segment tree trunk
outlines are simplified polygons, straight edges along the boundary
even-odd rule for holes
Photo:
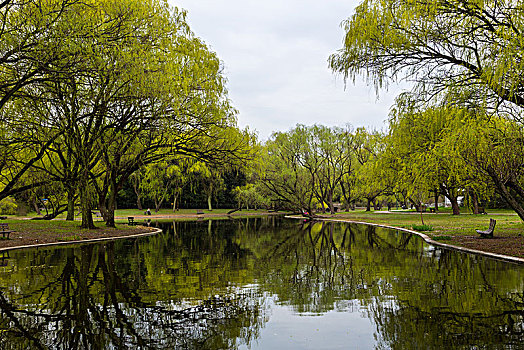
[[[115,211],[113,207],[109,206],[109,208],[107,208],[106,218],[105,223],[106,223],[106,227],[110,227],[115,228]]]
[[[442,185],[441,186],[441,192],[451,203],[452,207],[453,215],[459,215],[460,211],[457,198],[458,196],[457,194],[456,196],[457,190],[453,188],[450,189]]]
[[[438,208],[439,194],[437,190],[436,189],[434,193],[435,207],[435,213],[437,213],[438,212]]]
[[[67,192],[67,212],[66,221],[74,221],[75,207],[75,191],[68,187]]]
[[[177,205],[178,195],[174,195],[173,202],[173,209],[172,207],[173,212],[176,212],[177,208]]]
[[[410,198],[409,199],[409,200],[411,204],[411,208],[415,208],[416,212],[422,212],[423,206],[422,208],[422,203],[421,203]]]
[[[141,195],[139,185],[139,181],[140,181],[136,176],[140,176],[138,175],[134,176],[136,177],[133,177],[133,187],[134,191],[137,196],[137,206],[139,210],[143,210],[142,204],[141,201]]]
[[[40,208],[36,200],[33,198],[32,200],[33,206],[37,214],[37,215],[41,215]]]
[[[371,200],[369,199],[367,199],[367,202],[366,211],[371,211]]]
[[[208,194],[207,198],[208,206],[208,210],[211,211],[212,211],[212,195],[210,194]]]
[[[328,193],[328,201],[330,213],[331,215],[335,214],[333,203],[333,193],[334,192],[330,191]]]
[[[478,197],[475,191],[472,190],[470,193],[471,193],[471,197],[473,212],[473,214],[479,214],[479,208]]]
[[[106,227],[112,227],[112,228],[116,227],[115,224],[116,196],[118,191],[116,183],[112,183],[110,188],[109,191],[108,196],[109,196],[107,205],[106,212],[104,219],[106,224]]]
[[[517,199],[513,197],[508,188],[500,179],[497,174],[492,168],[488,169],[488,173],[492,179],[495,185],[497,192],[501,195],[517,214],[520,218],[520,219],[524,221],[524,208],[522,207]]]
[[[81,203],[82,219],[81,228],[94,229],[96,228],[93,221],[91,210],[91,199],[89,195],[88,183],[87,179],[80,184],[80,195]]]
[[[98,204],[98,208],[103,219],[107,224],[108,216],[108,210],[107,210],[105,194],[104,195],[100,194],[99,197]]]
[[[460,211],[458,203],[457,196],[450,196],[448,199],[450,200],[452,207],[453,215],[459,215],[460,213]]]
[[[345,200],[345,211],[348,212],[349,212],[351,206],[350,199],[351,194],[351,190],[349,185],[347,191],[343,183],[341,183],[341,188],[344,200]]]

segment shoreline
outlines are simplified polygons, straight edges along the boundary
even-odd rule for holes
[[[158,234],[163,232],[159,229],[138,224],[132,228],[127,227],[127,223],[123,222],[119,222],[120,225],[126,225],[126,229],[122,230],[116,230],[113,232],[99,229],[95,230],[86,230],[83,239],[73,239],[63,240],[63,237],[56,235],[47,235],[44,233],[30,235],[39,238],[44,238],[40,244],[39,239],[34,239],[34,243],[28,243],[27,240],[21,242],[17,246],[13,239],[3,241],[12,243],[12,245],[0,247],[0,252],[5,252],[11,250],[27,249],[52,246],[58,246],[72,244],[93,243],[120,239],[144,237]],[[524,258],[476,249],[469,248],[437,241],[425,234],[411,229],[379,223],[381,224],[364,221],[344,218],[316,217],[315,221],[333,222],[362,224],[396,230],[414,234],[420,237],[427,243],[435,246],[471,254],[488,257],[494,259],[517,264],[524,264]],[[134,215],[135,220],[140,220],[149,219],[153,220],[188,219],[195,220],[224,218],[229,218],[233,217],[240,218],[244,217],[285,216],[286,218],[297,219],[302,219],[302,216],[288,215],[284,213],[264,212],[258,213],[237,213],[228,215],[223,213],[187,214],[168,214],[146,215]],[[127,216],[116,216],[115,220],[127,220]],[[17,231],[13,234],[22,235],[26,233]],[[51,220],[64,222],[66,220]],[[74,235],[75,238],[80,236]]]
[[[524,258],[515,257],[513,256],[495,253],[448,244],[433,240],[427,235],[417,231],[404,228],[367,222],[344,219],[339,219],[320,217],[313,220],[314,221],[322,221],[329,222],[348,223],[361,224],[401,231],[417,235],[423,239],[427,243],[431,245],[470,254],[483,256],[498,260],[516,264],[524,264]],[[303,219],[303,217],[295,216],[286,216],[286,218],[295,219]]]
[[[93,243],[128,238],[135,238],[155,235],[163,231],[159,228],[143,225],[139,221],[145,220],[204,220],[251,217],[282,216],[286,213],[261,212],[257,213],[236,213],[232,214],[216,213],[194,214],[168,214],[146,215],[134,215],[136,226],[128,226],[127,221],[128,216],[115,216],[117,228],[107,228],[103,226],[91,230],[79,228],[78,224],[79,220],[69,221],[62,219],[56,219],[47,221],[41,220],[31,220],[27,218],[11,219],[10,225],[12,230],[10,239],[0,239],[0,252],[6,252],[12,250],[16,250],[75,244]],[[96,220],[95,224],[103,221]]]
[[[154,230],[150,230],[142,233],[135,233],[128,235],[123,235],[104,237],[90,239],[69,241],[65,241],[42,243],[36,244],[15,246],[9,247],[0,248],[0,252],[4,252],[14,250],[28,249],[37,248],[41,248],[53,246],[85,244],[101,242],[106,241],[110,241],[122,239],[135,238],[145,237],[155,235],[162,232],[162,229],[155,228]]]

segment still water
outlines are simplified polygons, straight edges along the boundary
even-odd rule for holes
[[[432,247],[417,237],[401,232],[368,226],[327,223],[312,224],[272,217],[239,220],[157,223],[165,232],[156,236],[55,249],[35,249],[9,252],[9,257],[0,260],[0,349],[450,349],[522,349],[524,337],[524,267]]]

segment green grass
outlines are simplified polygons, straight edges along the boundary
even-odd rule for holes
[[[452,237],[451,236],[439,235],[441,236],[436,236],[432,237],[433,240],[438,241],[448,241],[452,240]]]
[[[80,221],[50,220],[24,220],[8,218],[9,219],[1,221],[9,223],[9,228],[16,232],[11,233],[12,238],[25,233],[33,233],[55,235],[67,239],[72,236],[78,235],[91,230],[80,228]],[[106,228],[103,222],[94,222],[100,232],[103,233],[106,231],[115,230],[110,228]],[[132,228],[127,225],[116,224],[116,228],[119,230],[126,230]]]
[[[8,215],[8,219],[1,221],[9,223],[10,229],[14,230],[12,236],[20,235],[23,233],[39,233],[57,236],[56,240],[69,241],[75,240],[83,233],[91,230],[80,228],[80,217],[75,217],[76,221],[65,221],[65,213],[54,220],[29,220],[24,218],[36,217],[33,215],[28,215],[24,217],[19,217],[12,215]],[[158,213],[152,212],[151,220],[156,221],[189,220],[195,220],[197,209],[181,209],[175,213],[170,209],[162,209]],[[127,216],[134,216],[136,222],[141,223],[149,217],[144,217],[136,218],[139,216],[144,216],[144,210],[132,209],[120,209],[115,212],[117,230],[126,230],[134,227],[126,225],[128,221]],[[213,214],[213,216],[205,219],[217,220],[227,218],[227,213],[232,209],[215,209],[211,211],[207,210],[203,210],[204,214]],[[263,216],[266,212],[262,210],[242,210],[234,213],[235,217],[240,218],[249,215],[258,214]],[[111,228],[106,228],[104,223],[100,217],[93,216],[98,231],[101,235],[106,232],[110,233]],[[158,219],[153,217],[154,215],[177,216],[182,216],[178,218],[174,217],[172,218]],[[192,217],[182,217],[189,214]]]
[[[81,237],[78,235],[72,235],[68,236],[65,236],[57,238],[60,241],[72,241],[81,240]]]
[[[433,227],[430,225],[423,224],[421,225],[416,225],[416,224],[412,226],[412,228],[413,230],[422,232],[423,231],[433,231]]]
[[[500,236],[514,237],[524,233],[524,222],[511,210],[499,210],[487,209],[488,215],[475,215],[462,211],[460,215],[452,215],[450,210],[439,210],[439,214],[429,213],[423,213],[422,216],[425,224],[433,227],[432,235],[437,236],[457,236],[464,235],[473,236],[477,235],[474,229],[488,229],[490,217],[497,220],[495,235]],[[412,227],[415,225],[422,225],[420,213],[408,211],[393,211],[388,213],[359,210],[354,211],[337,213],[335,217],[356,221],[360,221],[405,228]]]
[[[171,209],[161,209],[157,214],[154,210],[154,208],[150,208],[152,216],[157,215],[169,216],[178,215],[194,215],[197,213],[197,209],[180,209],[175,212]],[[115,211],[115,217],[119,217],[123,218],[127,223],[127,216],[144,216],[147,208],[146,208],[142,210],[136,209],[119,209]],[[226,215],[232,209],[215,209],[211,210],[203,209],[204,214],[219,214]],[[235,212],[235,215],[244,214],[257,214],[263,212],[263,210],[244,210]],[[35,217],[37,216],[35,212],[31,212],[24,217]],[[57,219],[65,219],[66,215],[65,212],[57,217]],[[80,220],[80,216],[75,216],[75,220]],[[100,212],[96,208],[93,212]],[[96,219],[101,219],[94,216],[92,216]]]

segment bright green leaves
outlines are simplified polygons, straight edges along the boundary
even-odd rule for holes
[[[359,5],[354,14],[344,25],[346,32],[344,48],[330,57],[329,64],[334,71],[353,79],[358,75],[363,74],[378,88],[385,86],[390,79],[403,78],[417,82],[419,90],[424,91],[430,90],[434,91],[446,87],[479,85],[489,88],[489,93],[485,98],[492,101],[498,98],[514,103],[520,106],[524,105],[524,97],[521,92],[524,81],[520,74],[523,68],[522,52],[524,48],[522,34],[524,23],[522,4],[512,1],[452,1],[368,0]]]
[[[308,126],[298,125],[289,132],[277,132],[266,144],[262,163],[260,187],[265,187],[267,196],[286,208],[294,210],[311,210],[317,207],[328,208],[334,213],[333,202],[341,197],[341,186],[345,186],[344,192],[350,200],[350,189],[354,174],[354,169],[356,162],[354,153],[353,134],[349,126],[345,129],[339,128],[330,128],[319,125]]]
[[[2,182],[0,197],[25,190],[21,180],[29,180],[28,186],[41,186],[23,175],[36,168],[43,173],[47,183],[67,183],[72,190],[82,190],[82,200],[83,212],[90,213],[88,206],[97,203],[108,225],[114,225],[112,216],[117,194],[130,176],[141,167],[160,162],[158,166],[165,170],[162,174],[153,169],[148,172],[159,176],[154,180],[175,177],[170,164],[161,163],[174,157],[193,157],[205,162],[236,164],[252,156],[253,134],[236,128],[236,112],[228,98],[220,62],[216,54],[191,32],[185,20],[185,12],[171,7],[164,0],[89,0],[81,2],[51,0],[42,2],[12,2],[4,9],[5,31],[0,33],[0,90],[7,102],[0,101],[3,121],[13,130],[23,131],[2,137],[2,148],[10,158],[1,164]],[[22,57],[13,65],[10,55]],[[83,222],[83,227],[94,226]]]

